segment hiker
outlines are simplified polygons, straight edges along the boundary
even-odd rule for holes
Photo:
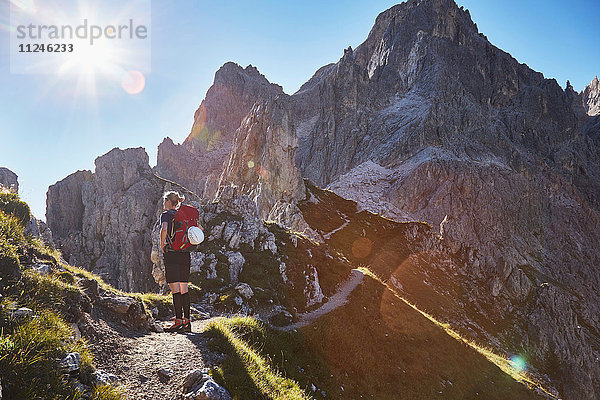
[[[175,215],[185,198],[175,191],[169,191],[163,194],[163,203],[164,211],[160,217],[161,228],[160,235],[160,245],[164,258],[166,280],[171,290],[173,299],[173,306],[175,314],[174,323],[164,330],[171,332],[183,331],[187,332],[191,332],[190,308],[190,296],[188,290],[188,285],[190,273],[190,251],[174,251],[171,247],[174,238],[172,232],[174,232],[173,225],[173,220]]]

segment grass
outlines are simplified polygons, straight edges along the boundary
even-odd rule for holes
[[[90,382],[93,369],[93,358],[83,338],[77,341],[71,340],[72,332],[70,327],[54,312],[47,310],[42,310],[39,315],[13,327],[9,326],[4,328],[0,337],[0,371],[2,376],[3,394],[8,398],[38,399],[43,398],[79,398],[75,390],[70,386],[62,373],[57,367],[56,358],[60,359],[70,352],[78,352],[81,357],[81,381]]]
[[[64,264],[60,252],[45,245],[42,240],[25,235],[24,227],[31,217],[26,203],[20,201],[16,194],[0,191],[0,293],[2,300],[0,310],[0,376],[2,380],[2,394],[7,398],[30,399],[79,399],[83,396],[71,383],[68,375],[60,370],[57,362],[70,352],[79,352],[81,363],[77,376],[82,383],[91,384],[94,368],[92,355],[84,338],[75,340],[70,326],[66,321],[76,321],[85,307],[90,305],[83,291],[76,283],[75,274],[80,273],[92,279],[101,280],[94,275]],[[103,385],[94,387],[90,397],[96,400],[117,400],[124,397],[118,388]],[[67,270],[43,275],[31,270],[27,265],[37,259],[55,265],[63,265]],[[10,311],[22,306],[33,309],[34,316],[16,318],[11,317]],[[156,297],[140,295],[150,302],[157,301]]]
[[[149,308],[157,307],[159,310],[170,309],[172,308],[172,298],[170,294],[147,293],[136,293],[124,292],[115,288],[109,284],[105,282],[102,278],[83,268],[66,264],[61,264],[61,266],[74,275],[79,277],[94,280],[98,283],[98,287],[114,295],[125,296],[131,297],[142,301],[147,313]]]
[[[284,377],[259,350],[250,344],[244,337],[258,341],[266,336],[265,327],[257,320],[251,317],[232,317],[228,318],[218,318],[210,322],[205,330],[219,341],[219,346],[227,350],[228,356],[221,367],[213,371],[214,377],[230,391],[235,398],[251,399],[296,400],[306,400],[311,399],[298,385],[294,380]]]

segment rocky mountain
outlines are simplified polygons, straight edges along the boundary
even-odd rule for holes
[[[468,337],[502,351],[522,354],[542,381],[564,399],[593,399],[600,396],[600,277],[598,273],[600,232],[600,122],[597,78],[579,94],[568,83],[565,89],[491,44],[464,9],[450,0],[410,0],[381,13],[364,43],[355,49],[347,48],[338,62],[322,67],[294,95],[288,95],[253,68],[227,63],[215,74],[215,80],[197,111],[189,137],[180,145],[167,138],[159,147],[155,173],[204,197],[199,206],[212,235],[229,243],[196,260],[196,273],[234,285],[257,247],[263,249],[271,230],[259,220],[272,218],[330,246],[355,263],[372,265],[407,298]],[[47,221],[73,260],[84,260],[83,254],[93,254],[92,268],[100,270],[122,288],[154,287],[150,280],[150,232],[157,215],[160,192],[170,184],[154,176],[138,149],[107,153],[94,172],[77,172],[49,189]],[[439,230],[440,247],[426,248],[408,264],[394,263],[393,234],[397,228],[388,221],[423,221]],[[345,202],[335,200],[325,213],[313,207],[321,196],[318,185],[358,204],[356,211],[344,211]],[[137,222],[120,231],[116,221],[128,203]],[[308,277],[304,283],[315,288],[315,306],[324,301],[314,283],[322,280]],[[154,278],[161,284],[160,259],[154,253]],[[345,232],[362,233],[363,239],[344,242]],[[386,217],[375,220],[359,216],[361,209]],[[323,272],[297,267],[299,271],[321,277]],[[442,249],[447,263],[434,261]],[[431,241],[434,234],[418,237],[422,241]],[[232,209],[210,203],[233,204]]]
[[[229,156],[232,146],[235,132],[244,118],[251,110],[255,102],[274,98],[283,94],[282,87],[271,83],[251,65],[243,68],[229,61],[221,67],[215,74],[214,82],[194,115],[194,121],[189,135],[182,145],[176,145],[168,138],[159,146],[156,173],[164,178],[179,182],[200,195],[209,198],[216,194],[220,176],[223,170],[223,163]]]
[[[159,213],[162,194],[165,182],[153,175],[148,162],[148,156],[142,148],[124,150],[114,149],[95,160],[95,171],[77,171],[48,188],[46,221],[53,234],[55,243],[63,252],[65,259],[74,265],[85,266],[119,289],[127,291],[149,291],[158,288],[151,275],[152,265],[150,259],[151,233]]]

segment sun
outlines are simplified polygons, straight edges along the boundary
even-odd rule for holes
[[[18,48],[18,45],[35,48],[34,52],[24,55],[14,52],[19,58],[15,68],[29,73],[56,75],[54,79],[47,79],[48,85],[52,87],[72,80],[69,76],[77,76],[77,85],[72,85],[74,96],[95,97],[105,93],[112,93],[113,88],[120,88],[127,94],[134,95],[142,92],[151,66],[149,30],[150,22],[150,0],[125,0],[116,7],[114,2],[98,2],[94,0],[61,0],[60,4],[35,0],[11,0],[11,46]],[[42,46],[51,50],[37,49]]]
[[[101,41],[91,45],[80,42],[77,48],[59,68],[59,73],[74,73],[90,75],[94,75],[98,73],[107,74],[118,73],[120,69],[119,67],[118,52],[116,48],[112,47],[105,41]]]

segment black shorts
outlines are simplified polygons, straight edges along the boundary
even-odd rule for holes
[[[167,283],[182,282],[189,282],[190,270],[190,252],[168,251],[164,253],[165,271],[166,279]]]

